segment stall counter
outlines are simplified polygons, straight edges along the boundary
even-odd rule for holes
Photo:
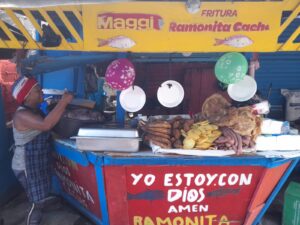
[[[77,149],[74,140],[55,140],[54,145],[54,169],[53,186],[55,191],[80,210],[96,224],[125,225],[160,225],[165,224],[200,225],[241,224],[248,225],[258,223],[280,189],[297,163],[299,158],[291,159],[267,158],[256,156],[204,157],[168,155],[155,154],[151,152],[123,153],[98,153],[86,151],[82,152]]]

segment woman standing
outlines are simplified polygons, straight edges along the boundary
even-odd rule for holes
[[[25,190],[31,205],[26,221],[26,225],[36,225],[40,224],[42,215],[41,211],[44,202],[49,194],[50,188],[49,155],[49,141],[50,135],[48,131],[58,122],[66,107],[71,101],[73,97],[70,93],[65,93],[54,109],[45,117],[38,107],[43,100],[43,94],[41,88],[38,83],[34,78],[22,77],[18,79],[14,84],[12,88],[12,95],[20,105],[17,110],[13,118],[13,130],[15,145],[15,150],[12,162],[12,168],[17,178],[21,183]]]

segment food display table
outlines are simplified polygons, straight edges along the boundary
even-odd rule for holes
[[[86,151],[82,152],[76,149],[75,142],[70,140],[55,140],[54,145],[54,166],[55,174],[53,178],[53,186],[56,192],[62,196],[97,224],[124,225],[160,225],[164,224],[173,225],[177,224],[184,225],[257,224],[297,163],[299,158],[290,159],[266,158],[253,155],[243,156],[217,157],[204,157],[169,155],[154,154],[149,151],[126,154],[122,153],[98,153]]]

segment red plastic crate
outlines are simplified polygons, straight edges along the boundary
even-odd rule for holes
[[[16,68],[16,64],[11,62],[12,61],[6,60],[0,60],[0,83],[4,84],[8,83],[13,82],[18,78],[18,74]]]

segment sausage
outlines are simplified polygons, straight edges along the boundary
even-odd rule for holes
[[[183,125],[183,129],[186,133],[187,132],[191,129],[192,124],[193,126],[194,120],[192,119],[188,119],[190,120],[186,120]]]
[[[182,150],[183,147],[182,142],[180,140],[176,140],[173,145],[175,148],[181,148]]]
[[[233,134],[232,133],[230,129],[226,127],[222,127],[221,130],[225,137],[226,137],[230,140],[227,141],[233,146],[235,145],[236,141]]]
[[[171,124],[169,122],[165,121],[154,121],[156,122],[152,122],[147,125],[149,128],[166,128],[170,129],[171,128]]]
[[[173,118],[170,122],[172,124],[176,121],[184,119],[180,116],[177,116]]]
[[[162,148],[166,149],[170,149],[171,147],[171,145],[169,145],[153,140],[150,141],[155,145],[160,146]]]
[[[238,136],[237,138],[236,134],[232,129],[228,128],[227,127],[229,134],[230,132],[232,139],[233,137],[234,143],[232,146],[233,146],[233,150],[236,150],[237,152],[238,148]]]
[[[181,135],[181,133],[179,129],[173,129],[172,131],[172,135],[176,138],[174,139],[179,139]]]
[[[155,141],[160,142],[167,145],[171,146],[171,141],[168,139],[161,137],[149,134],[145,136],[148,136],[149,139]]]
[[[145,136],[144,137],[144,141],[148,142],[149,144],[150,142],[153,143],[155,145],[160,146],[162,148],[171,148],[171,145],[168,145],[168,144],[153,140],[147,135]]]
[[[217,143],[215,144],[221,144],[228,143],[228,138],[224,136],[221,136],[213,142]]]
[[[254,148],[256,143],[252,140],[251,140],[249,144],[250,147],[253,148]]]
[[[175,137],[171,137],[171,143],[174,143],[176,141]]]
[[[227,143],[224,145],[228,148],[232,147],[233,146],[229,143]]]
[[[169,139],[171,138],[170,135],[158,132],[150,131],[149,130],[145,132],[149,133],[147,134],[154,135],[155,136],[164,138]]]
[[[173,125],[173,129],[177,129],[176,128],[178,129],[180,127],[181,123],[181,121],[179,120],[175,120],[177,121],[174,121]]]
[[[237,153],[238,155],[242,154],[242,139],[240,135],[236,133],[234,134],[236,135],[238,142]]]
[[[169,134],[170,136],[171,132],[171,129],[165,128],[155,128],[147,127],[144,129],[147,133],[147,131],[152,132],[156,132],[160,133]]]
[[[242,141],[245,146],[249,146],[251,138],[250,136],[242,136]]]

